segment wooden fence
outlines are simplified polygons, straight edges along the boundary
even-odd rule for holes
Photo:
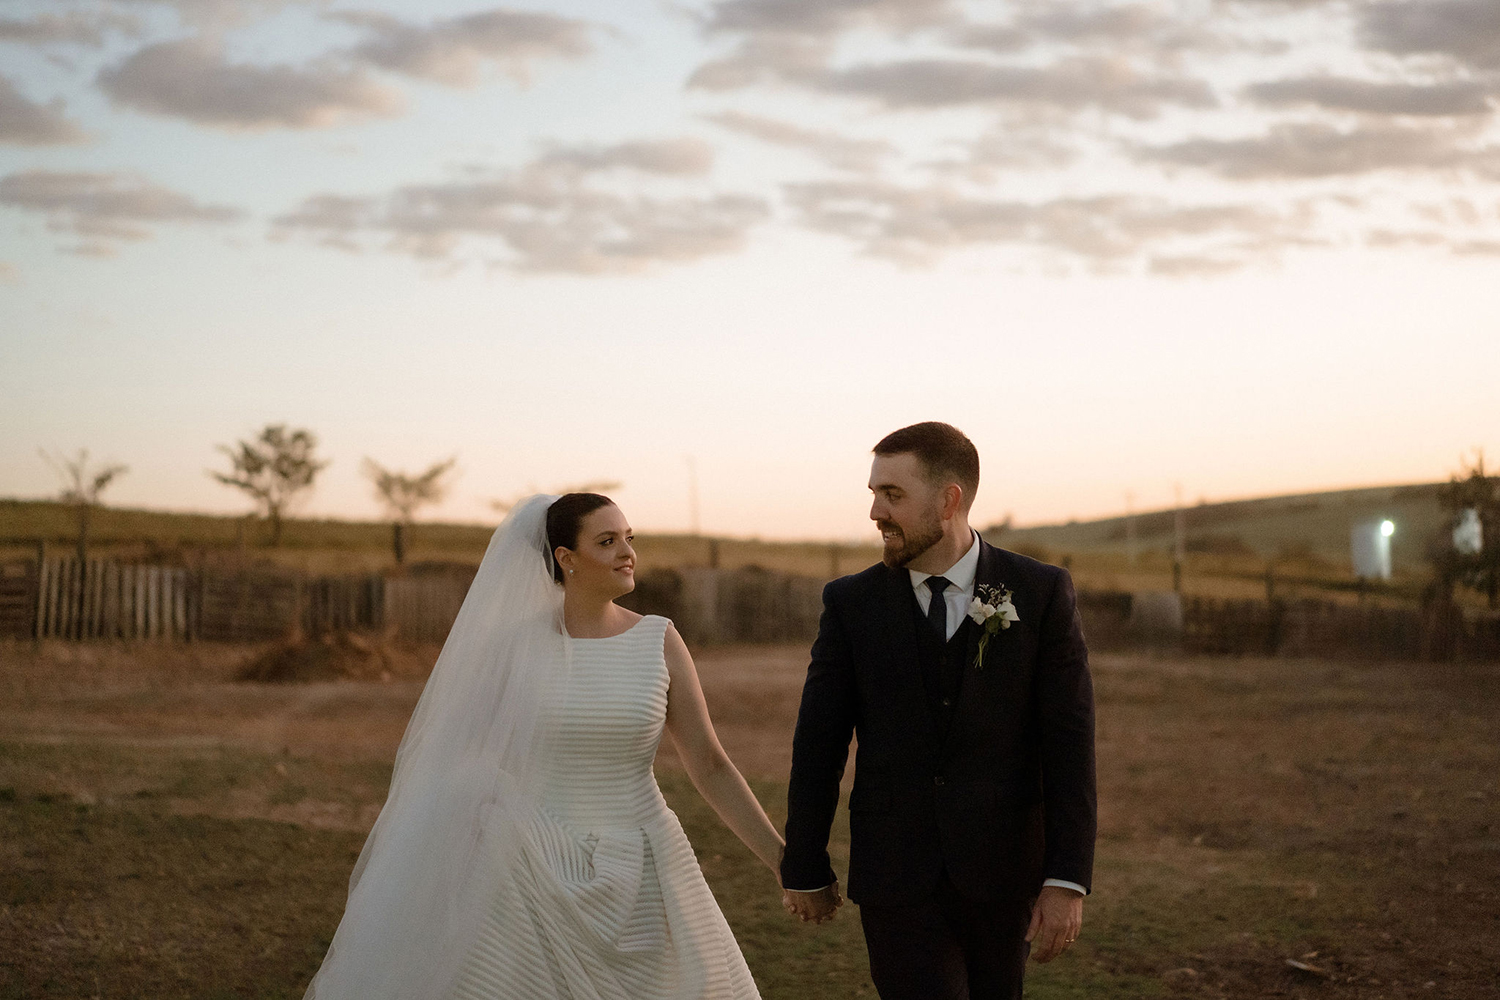
[[[153,640],[249,642],[277,640],[298,631],[312,636],[341,631],[386,631],[414,641],[440,642],[446,637],[473,577],[472,567],[442,567],[437,571],[390,578],[377,574],[315,577],[270,567],[191,570],[185,568],[91,560],[86,565],[71,557],[0,562],[0,637],[81,640]]]
[[[315,578],[271,567],[202,570],[61,558],[0,563],[0,636],[42,639],[252,642],[344,631],[374,631],[416,642],[443,642],[474,577],[472,566],[436,566],[393,577],[370,574]],[[1080,592],[1079,609],[1092,648],[1139,644],[1172,645],[1192,653],[1375,659],[1500,661],[1500,616],[1450,613],[1312,601],[1240,601],[1173,597],[1172,615],[1142,615],[1141,595]],[[636,590],[621,603],[637,611],[670,616],[686,639],[695,643],[811,641],[821,613],[821,580],[748,567],[734,570],[703,569],[657,570],[642,574]]]
[[[472,580],[472,574],[452,573],[453,574],[408,576],[387,579],[384,584],[383,621],[394,633],[406,639],[421,642],[443,642],[455,620]]]
[[[35,560],[0,563],[0,637],[30,638],[34,633],[36,616],[37,564]]]
[[[655,570],[642,574],[633,593],[620,602],[636,612],[659,614],[672,619],[685,640],[697,644],[744,642],[810,641],[815,635],[822,608],[822,580],[748,567],[732,570],[705,569]]]
[[[1500,662],[1500,616],[1454,612],[1452,621],[1441,626],[1454,634],[1446,638],[1435,634],[1435,617],[1418,609],[1310,600],[1283,601],[1239,600],[1187,597],[1181,600],[1180,631],[1170,636],[1158,629],[1146,635],[1134,605],[1142,595],[1106,593],[1080,593],[1079,606],[1091,647],[1106,648],[1144,643],[1177,646],[1187,652],[1214,655],[1245,655],[1383,660],[1464,660],[1474,662]]]
[[[119,564],[95,559],[85,563],[66,558],[42,560],[34,579],[32,635],[39,638],[87,639],[186,639],[192,636],[192,617],[195,610],[190,577],[185,569],[160,566]]]

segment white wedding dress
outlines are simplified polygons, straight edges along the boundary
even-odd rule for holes
[[[663,648],[667,619],[648,615],[625,633],[604,639],[564,639],[571,665],[566,694],[544,702],[539,721],[539,806],[521,828],[519,848],[502,878],[453,993],[454,1000],[745,1000],[760,996],[735,940],[705,881],[686,836],[656,785],[652,765],[664,729],[668,684]]]

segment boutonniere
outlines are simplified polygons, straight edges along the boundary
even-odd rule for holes
[[[1012,601],[1013,592],[1006,588],[981,584],[976,587],[976,595],[969,607],[968,616],[983,628],[974,664],[975,669],[981,669],[985,650],[991,638],[1002,629],[1008,629],[1012,623],[1020,620]]]

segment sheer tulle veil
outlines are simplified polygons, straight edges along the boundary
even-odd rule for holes
[[[306,992],[306,1000],[437,1000],[451,991],[488,907],[495,905],[507,865],[519,842],[518,825],[528,817],[535,801],[539,710],[549,690],[567,682],[567,662],[561,627],[562,589],[554,583],[546,540],[546,513],[555,497],[538,494],[519,503],[496,530],[400,743],[387,799],[351,874],[346,910],[322,966]]]

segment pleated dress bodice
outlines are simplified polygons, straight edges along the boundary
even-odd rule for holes
[[[603,639],[567,638],[568,674],[563,693],[547,705],[542,718],[542,807],[563,823],[586,833],[622,827],[641,827],[660,817],[665,804],[654,777],[653,762],[664,731],[669,684],[663,653],[665,619],[648,616],[624,633]]]

